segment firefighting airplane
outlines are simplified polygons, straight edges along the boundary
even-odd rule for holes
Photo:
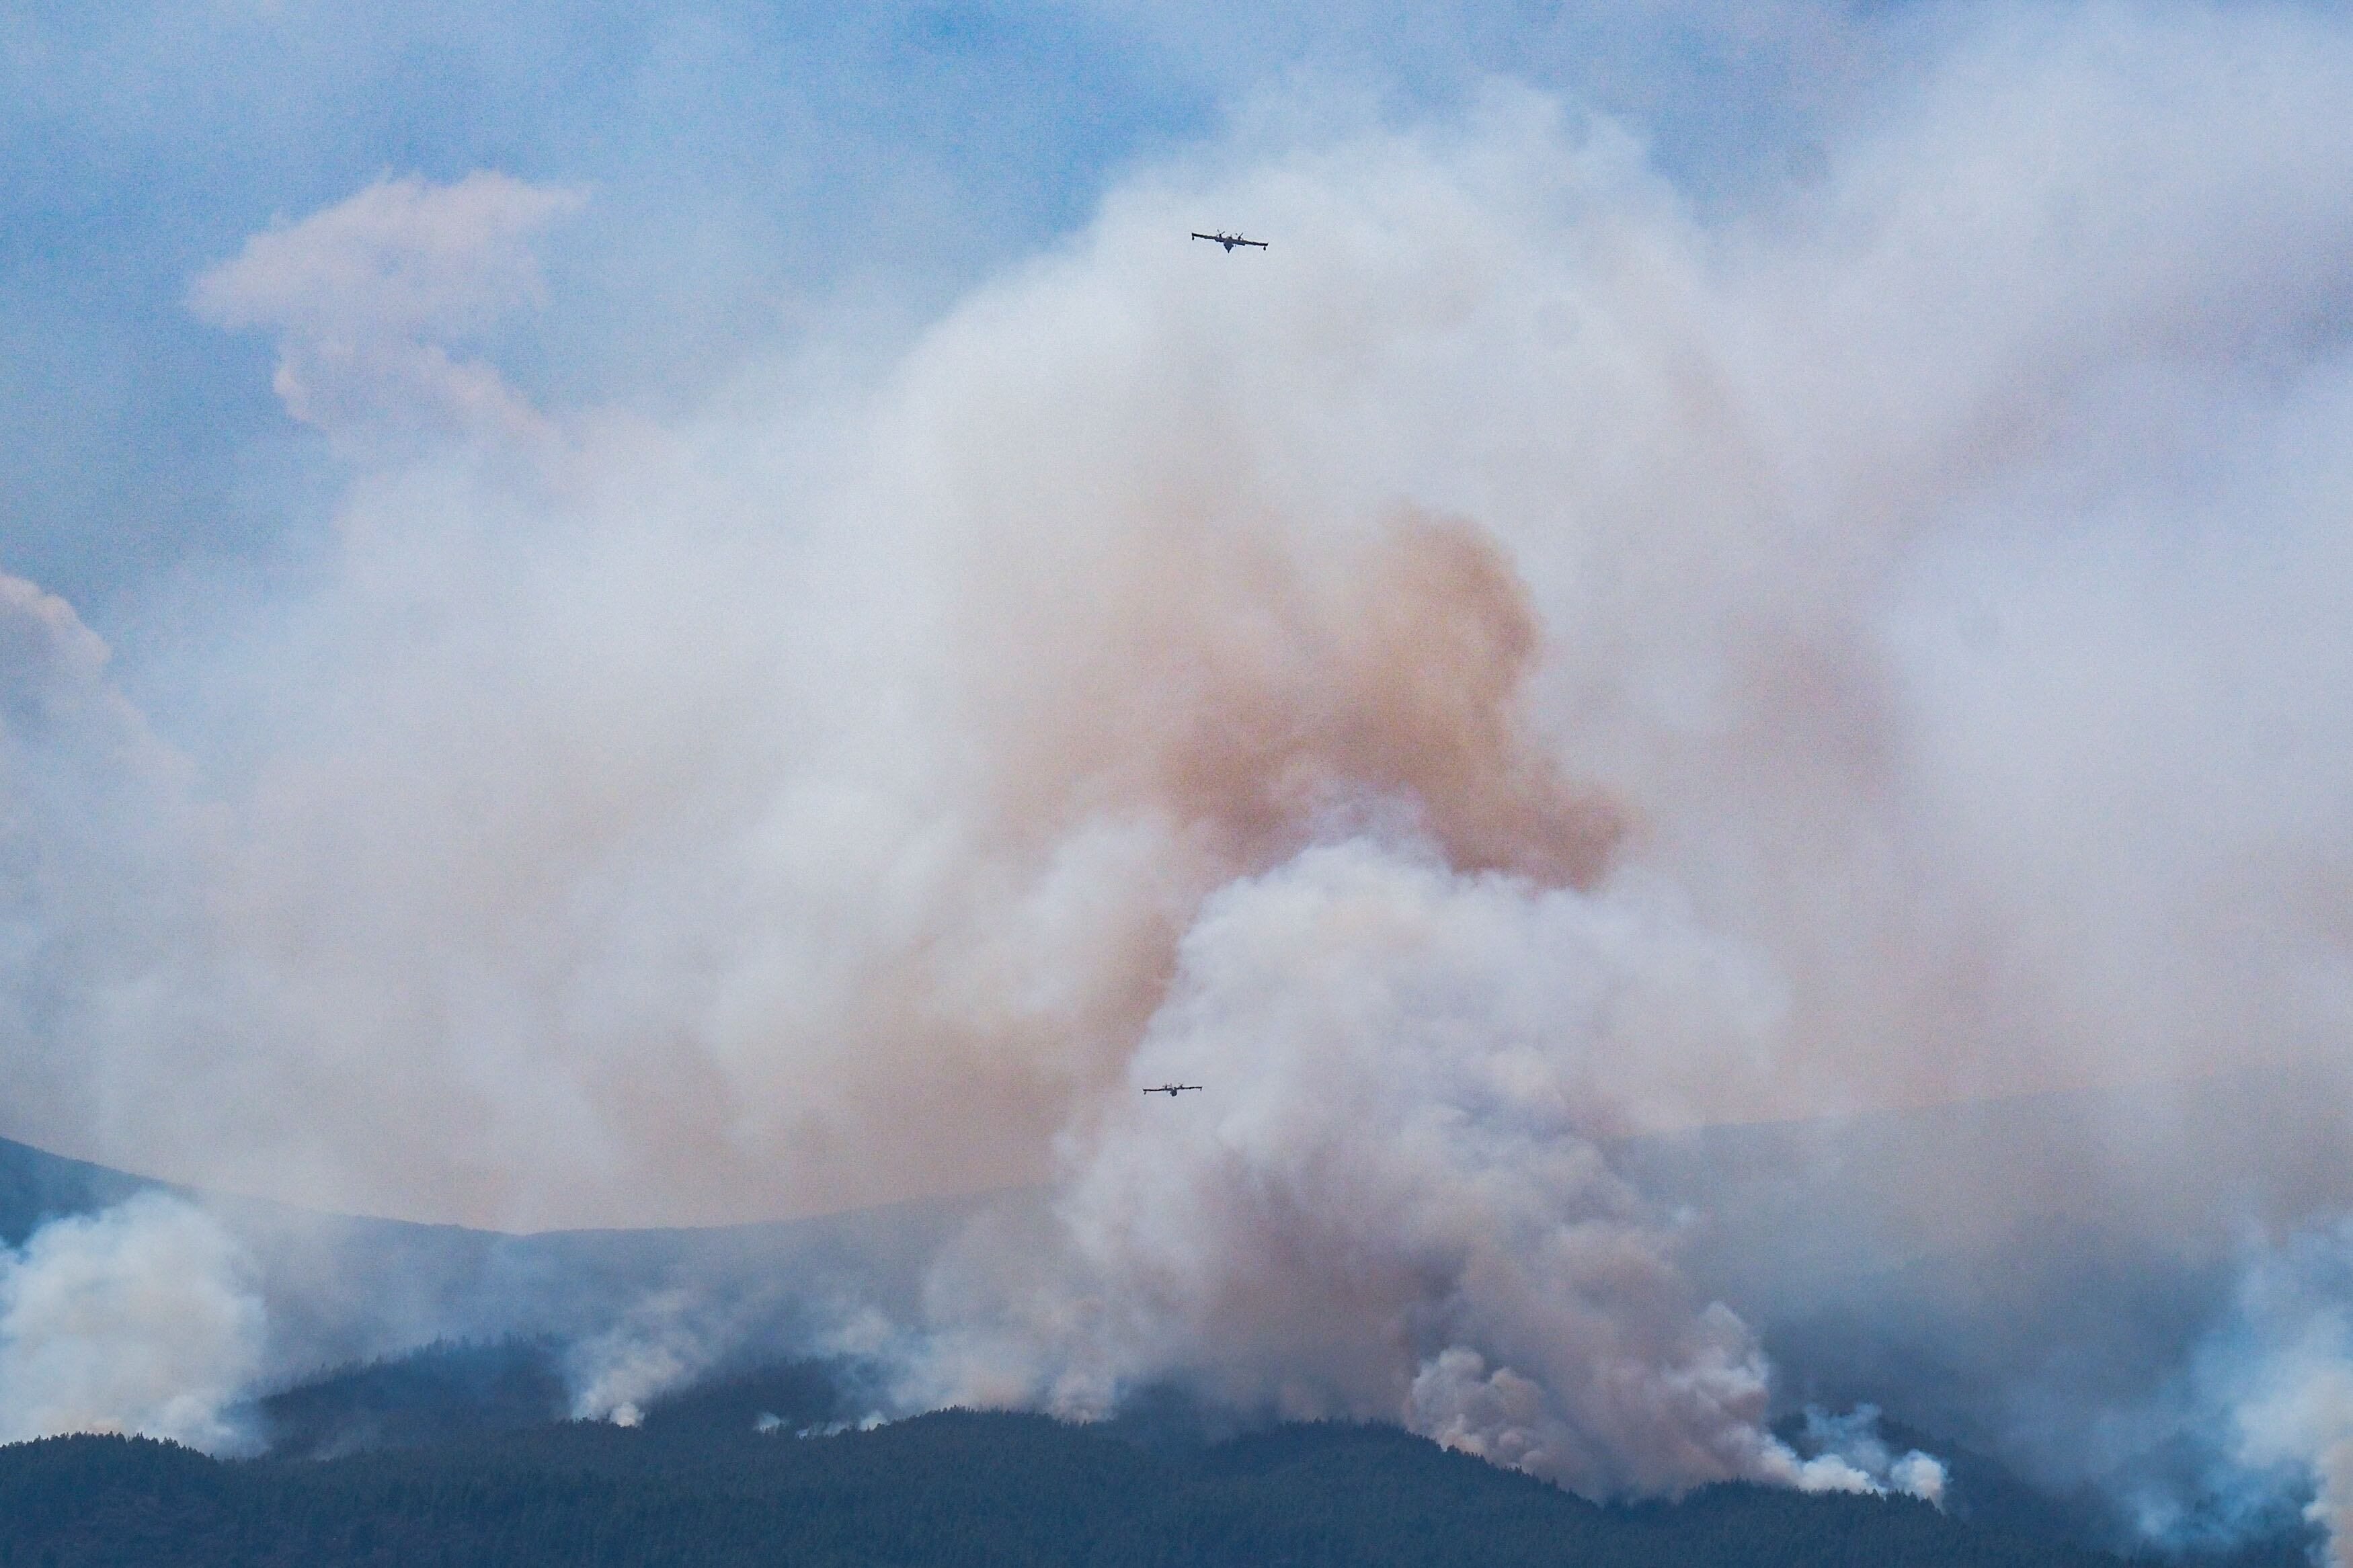
[[[1222,232],[1206,234],[1196,231],[1190,237],[1197,240],[1208,240],[1220,244],[1229,254],[1238,247],[1254,247],[1260,248],[1269,248],[1269,242],[1249,239],[1240,235]]]
[[[1172,1100],[1182,1092],[1201,1090],[1202,1086],[1170,1083],[1160,1086],[1145,1088],[1142,1092],[1146,1095],[1160,1093],[1167,1094]]]

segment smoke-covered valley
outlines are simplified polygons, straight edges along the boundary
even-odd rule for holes
[[[866,1415],[974,1404],[1096,1418],[1168,1391],[1238,1418],[1377,1418],[1599,1497],[1672,1495],[1722,1479],[1940,1495],[1940,1463],[1870,1437],[1867,1405],[2097,1505],[2116,1540],[2183,1546],[2353,1508],[2353,530],[2352,29],[2293,7],[2093,5],[1850,22],[1874,54],[1738,189],[1693,189],[1623,117],[1500,79],[1445,112],[1389,112],[1314,80],[1248,100],[1220,133],[1120,172],[1091,216],[902,334],[807,325],[687,398],[531,395],[498,354],[567,302],[545,274],[599,193],[487,168],[440,181],[396,172],[196,268],[185,297],[334,464],[331,528],[266,565],[183,572],[109,612],[119,655],[59,596],[16,577],[0,595],[0,1045],[10,1134],[187,1187],[33,1205],[0,1271],[0,1435],[126,1428],[234,1453],[269,1440],[254,1401],[329,1368],[448,1339],[554,1342],[572,1414],[609,1419],[748,1361],[816,1356],[860,1367]],[[1185,236],[1230,225],[1272,244],[1233,255]]]

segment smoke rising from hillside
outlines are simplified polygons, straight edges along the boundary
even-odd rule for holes
[[[1084,233],[975,294],[892,363],[849,372],[814,353],[668,421],[617,406],[544,410],[448,344],[532,294],[528,241],[578,198],[506,179],[386,183],[263,237],[195,286],[215,319],[277,332],[281,390],[354,465],[326,569],[147,638],[137,712],[69,609],[24,584],[0,596],[9,753],[11,1127],[78,1152],[318,1205],[513,1225],[716,1220],[1050,1182],[1045,1235],[977,1234],[943,1255],[919,1312],[843,1322],[896,1360],[902,1394],[1100,1410],[1157,1383],[1255,1409],[1381,1415],[1595,1492],[1671,1490],[1730,1475],[1845,1485],[1769,1436],[1771,1338],[1696,1281],[1713,1216],[1644,1187],[1626,1146],[1661,1130],[2094,1086],[2291,1081],[2342,1104],[2353,999],[2348,472],[2353,35],[2285,10],[2097,7],[1954,24],[1920,68],[1826,116],[1808,175],[1703,212],[1651,169],[1629,132],[1506,86],[1451,123],[1379,128],[1272,115],[1113,189]],[[1882,1202],[1905,1257],[2010,1244],[2012,1222],[2057,1215],[2193,1249],[2323,1224],[2348,1201],[2340,1119],[2284,1142],[2244,1121],[2105,1123],[2064,1127],[2024,1160],[1900,1173]],[[662,1307],[650,1360],[624,1322],[584,1353],[585,1410],[622,1408],[712,1349]],[[2254,1405],[2248,1447],[2336,1483],[2341,1429]],[[1271,250],[1230,257],[1182,237],[1210,220],[1270,232]],[[1208,1087],[1174,1105],[1135,1092],[1176,1076]]]
[[[216,1453],[248,1451],[257,1444],[236,1409],[262,1369],[267,1312],[248,1258],[225,1228],[192,1204],[159,1194],[142,1194],[95,1215],[58,1219],[44,1226],[22,1247],[0,1257],[0,1441],[75,1431],[136,1433],[163,1437]]]

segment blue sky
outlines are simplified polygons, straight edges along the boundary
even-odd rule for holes
[[[0,115],[0,294],[8,325],[0,395],[6,428],[0,561],[103,615],[114,588],[199,552],[255,548],[275,531],[287,466],[306,460],[268,387],[266,343],[228,340],[184,309],[189,281],[260,227],[331,205],[385,172],[448,180],[480,166],[596,190],[581,244],[553,258],[554,288],[610,309],[551,312],[544,320],[590,323],[570,342],[517,343],[523,380],[656,384],[771,314],[776,297],[838,279],[848,263],[922,292],[1075,216],[1105,163],[1200,121],[1203,95],[1136,72],[1109,42],[971,12],[708,6],[625,23],[593,6],[296,6],[233,13],[43,6],[4,24],[9,88]],[[928,223],[913,263],[877,262],[877,239],[905,239],[912,215]]]
[[[1624,114],[1696,188],[1749,161],[1808,105],[1807,72],[1836,68],[1856,35],[1824,13],[1785,5],[1704,24],[1672,6],[1476,5],[1451,15],[1407,5],[1153,7],[1121,4],[823,5],[722,0],[643,11],[546,0],[492,6],[266,0],[92,7],[36,1],[0,16],[0,566],[35,579],[110,628],[124,595],[194,564],[261,558],[332,489],[315,441],[287,423],[269,388],[267,343],[201,323],[185,307],[189,282],[257,230],[328,206],[385,174],[448,181],[480,167],[590,190],[591,204],[545,256],[554,309],[517,321],[494,355],[521,384],[554,402],[691,396],[733,361],[841,316],[902,324],[932,315],[974,279],[1080,225],[1115,171],[1210,137],[1236,111],[1301,89],[1355,95],[1377,116],[1440,112],[1491,75],[1522,79]]]

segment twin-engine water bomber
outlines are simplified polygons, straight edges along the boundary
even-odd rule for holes
[[[1160,1094],[1166,1094],[1173,1100],[1182,1092],[1201,1090],[1202,1086],[1170,1083],[1160,1086],[1145,1088],[1142,1091],[1145,1095]]]
[[[1260,248],[1269,248],[1269,242],[1250,239],[1238,234],[1229,234],[1222,231],[1206,234],[1196,231],[1190,237],[1197,240],[1207,240],[1220,244],[1229,255],[1238,247],[1250,247]]]

